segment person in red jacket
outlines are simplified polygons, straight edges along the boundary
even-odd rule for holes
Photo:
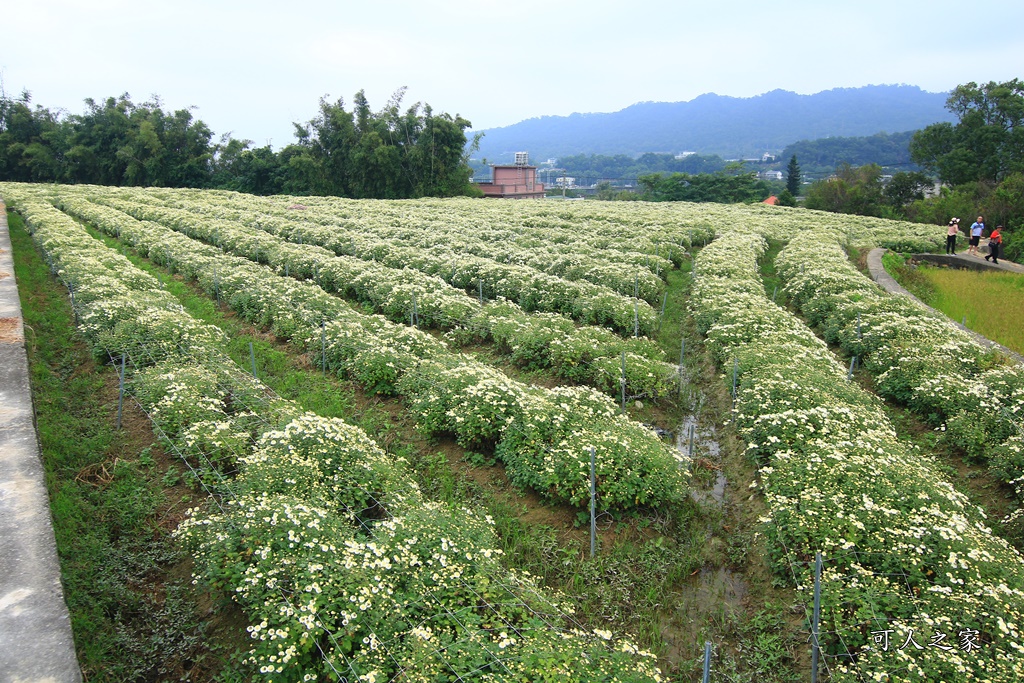
[[[986,261],[991,259],[993,263],[998,264],[998,259],[999,249],[1002,242],[1002,238],[1001,231],[1004,226],[998,225],[989,236],[989,243],[988,243],[990,254],[984,257]]]

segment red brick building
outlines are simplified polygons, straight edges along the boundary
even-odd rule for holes
[[[492,182],[482,182],[477,184],[487,197],[518,199],[540,199],[544,197],[544,185],[536,180],[537,167],[528,164],[526,152],[518,152],[516,156],[516,163],[512,165],[492,165]]]

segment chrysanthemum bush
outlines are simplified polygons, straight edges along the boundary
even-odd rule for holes
[[[596,377],[595,386],[614,395],[622,382],[625,382],[627,393],[632,397],[649,397],[654,399],[668,395],[678,383],[679,367],[662,362],[651,361],[637,354],[625,352],[619,357],[604,357],[593,362],[594,373]]]
[[[1019,639],[1024,607],[1024,565],[1019,554],[987,528],[983,514],[941,477],[932,457],[899,441],[875,398],[845,380],[846,369],[838,364],[811,331],[764,297],[750,297],[758,277],[756,261],[766,246],[758,235],[731,235],[728,244],[715,242],[698,258],[693,307],[728,383],[734,362],[738,372],[735,424],[761,465],[759,486],[768,506],[762,529],[776,571],[809,592],[811,579],[806,563],[821,549],[828,568],[822,586],[823,637],[828,664],[834,680],[903,680],[1014,681],[1024,676]],[[976,629],[983,647],[972,651],[928,647],[928,636],[943,630],[951,636],[964,629]],[[925,647],[896,650],[902,639],[885,652],[875,642],[873,632],[914,628]],[[747,323],[758,330],[756,336],[742,332]]]
[[[490,261],[509,273],[534,271],[550,277],[587,282],[624,292],[638,286],[642,297],[653,302],[661,288],[655,271],[663,271],[682,256],[681,244],[649,228],[637,234],[636,225],[620,228],[634,231],[627,237],[614,226],[593,229],[593,224],[579,225],[579,220],[564,221],[555,230],[509,226],[508,215],[489,217],[489,207],[471,202],[427,200],[403,203],[332,201],[304,198],[304,210],[298,211],[286,208],[291,201],[239,202],[241,195],[178,192],[164,197],[166,205],[242,223],[307,243],[323,244],[338,253],[357,254],[366,259],[389,260],[388,251],[418,246],[417,269],[441,271],[452,263],[484,269]],[[706,237],[702,229],[697,236]]]
[[[249,659],[265,680],[443,680],[452,675],[499,681],[661,681],[653,655],[606,631],[586,631],[575,627],[570,607],[527,575],[503,567],[490,520],[476,512],[423,501],[400,461],[389,457],[360,430],[337,420],[300,413],[293,404],[276,398],[205,345],[179,346],[151,367],[137,372],[132,383],[138,400],[153,414],[159,432],[175,446],[220,448],[238,454],[247,438],[257,440],[255,449],[237,458],[242,469],[217,503],[198,507],[176,533],[196,558],[195,580],[238,601],[251,621]],[[86,278],[85,267],[107,249],[94,240],[49,240],[53,261]],[[50,207],[7,195],[7,200],[29,214],[38,239],[82,230]],[[163,335],[163,328],[139,325],[137,343],[144,346],[147,334]],[[82,310],[111,303],[98,294]]]
[[[196,554],[199,580],[232,592],[234,598],[253,616],[251,660],[270,681],[338,679],[388,682],[397,678],[422,681],[446,680],[449,676],[498,681],[574,680],[660,681],[653,655],[607,633],[572,628],[571,607],[549,592],[546,598],[533,577],[503,567],[490,521],[467,509],[455,510],[430,502],[396,504],[387,518],[353,527],[349,514],[281,494],[255,494],[230,501],[224,511],[183,523],[177,535]]]
[[[417,241],[414,246],[394,245],[388,241],[367,245],[352,258],[347,250],[358,242],[347,236],[343,226],[323,227],[306,223],[268,235],[266,218],[248,210],[247,222],[210,219],[208,211],[193,212],[138,202],[138,190],[125,199],[125,191],[111,190],[105,193],[91,189],[89,195],[139,219],[159,222],[181,232],[219,245],[226,250],[286,270],[319,280],[324,286],[368,300],[391,317],[406,319],[413,310],[413,296],[418,293],[423,301],[425,322],[457,321],[474,310],[465,293],[446,287],[445,280],[463,290],[476,290],[482,285],[486,298],[502,297],[518,302],[524,309],[571,314],[582,322],[608,325],[623,331],[634,329],[634,317],[644,333],[653,330],[657,318],[648,301],[635,302],[625,291],[654,301],[664,286],[650,269],[631,269],[626,286],[624,277],[616,277],[616,289],[582,280],[568,280],[507,261],[500,262],[467,253],[424,248],[429,245]],[[65,190],[60,200],[61,207],[82,217],[101,211],[73,197],[74,189]],[[403,296],[379,284],[408,282]],[[584,276],[621,266],[617,264],[580,270]],[[457,255],[459,265],[451,269]],[[289,243],[300,239],[302,246]]]
[[[466,344],[492,340],[518,365],[532,369],[549,367],[561,377],[609,389],[605,371],[599,366],[561,363],[555,344],[561,342],[570,346],[588,346],[590,359],[618,357],[623,350],[638,352],[628,377],[642,380],[636,385],[626,384],[630,395],[650,395],[657,392],[650,378],[663,376],[666,370],[661,350],[649,338],[625,339],[596,326],[576,327],[569,318],[558,314],[531,313],[503,298],[482,304],[438,278],[407,267],[393,268],[347,256],[339,256],[318,246],[294,244],[240,223],[211,219],[207,216],[118,198],[127,191],[112,188],[103,193],[91,187],[87,192],[72,187],[60,191],[58,203],[63,210],[131,243],[158,262],[175,268],[176,236],[151,233],[144,239],[138,239],[138,219],[154,218],[174,230],[219,246],[224,251],[273,266],[278,274],[314,280],[321,288],[368,303],[395,323],[415,321],[420,325],[455,331],[450,337]],[[655,320],[652,308],[621,303],[617,294],[609,305],[618,306],[618,313],[604,313],[591,307],[584,315],[598,322],[618,321],[632,332],[634,319],[641,331],[654,328]],[[233,306],[241,308],[250,319],[256,317],[260,300],[244,290],[234,295]],[[191,277],[213,277],[215,290],[230,273],[217,274],[208,268],[183,268]],[[292,336],[298,325],[286,314],[276,317],[274,327],[283,336]],[[139,200],[150,199],[148,195],[138,195]],[[618,392],[617,379],[611,391]],[[212,258],[217,251],[205,251]],[[371,377],[370,387],[378,383]]]
[[[510,477],[517,485],[533,489],[548,499],[586,509],[589,505],[589,448],[595,446],[598,471],[597,498],[599,508],[617,514],[639,508],[654,507],[680,500],[689,474],[674,456],[674,451],[647,428],[619,415],[617,405],[601,394],[586,387],[560,387],[548,390],[514,383],[484,367],[475,370],[433,362],[424,364],[404,379],[400,389],[421,428],[429,434],[452,433],[466,447],[492,449],[505,466]]]
[[[597,495],[602,508],[613,510],[655,505],[680,499],[689,475],[677,453],[667,448],[645,428],[619,415],[615,405],[593,390],[579,387],[556,389],[543,394],[533,393],[523,397],[517,414],[510,422],[495,453],[506,463],[511,479],[521,486],[532,488],[551,500],[564,500],[583,508],[589,504],[590,470],[590,449],[594,448]]]
[[[994,453],[1006,453],[1002,445],[1024,427],[1024,369],[982,346],[940,314],[908,298],[885,293],[853,268],[834,236],[822,232],[811,239],[812,245],[792,243],[780,252],[776,265],[785,282],[785,291],[811,322],[819,326],[828,340],[839,343],[846,352],[861,359],[864,368],[874,375],[878,393],[909,406],[941,431],[943,438],[972,458],[990,463],[992,473],[1013,486],[1024,474],[1021,464],[1003,457],[993,464]]]
[[[504,431],[521,410],[523,399],[529,390],[525,385],[515,382],[496,370],[480,365],[435,362],[420,365],[417,371],[408,375],[399,389],[408,397],[408,404],[422,430],[429,434],[445,432],[454,434],[461,445],[469,448],[492,448],[502,437]]]
[[[294,342],[312,355],[316,364],[353,378],[375,391],[410,397],[420,427],[429,433],[451,432],[466,446],[491,448],[503,439],[519,405],[517,398],[528,391],[544,393],[546,389],[532,389],[469,357],[451,353],[442,341],[420,330],[392,323],[381,316],[368,316],[355,311],[314,284],[277,276],[248,260],[233,257],[155,223],[139,221],[126,216],[116,224],[119,236],[152,255],[151,244],[161,245],[160,258],[186,276],[194,277],[209,294],[220,297],[246,318],[260,325],[268,325],[280,334],[291,333]],[[637,425],[623,427],[616,422],[604,425],[612,435],[626,429],[633,444],[645,443],[642,453],[663,453],[669,449],[653,432]],[[677,499],[675,493],[661,501],[650,495],[618,496],[598,501],[602,508],[617,513]],[[669,457],[642,457],[641,476],[661,477]],[[445,373],[435,377],[432,363],[425,361],[435,361],[445,368]],[[660,375],[650,378],[658,388],[666,370],[659,366]],[[642,340],[635,340],[636,348],[651,353]],[[580,454],[566,453],[569,462],[576,463]],[[630,471],[609,462],[609,471]],[[639,356],[632,365],[640,368]],[[555,490],[569,492],[569,486]],[[607,457],[617,457],[611,450]]]

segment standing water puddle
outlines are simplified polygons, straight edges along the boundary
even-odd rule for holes
[[[716,470],[715,482],[709,490],[691,490],[691,497],[698,503],[711,503],[721,506],[724,502],[724,496],[727,480],[721,466],[720,448],[717,440],[717,436],[713,425],[700,424],[694,414],[684,418],[676,433],[676,446],[684,462],[688,462],[691,469],[702,467]]]

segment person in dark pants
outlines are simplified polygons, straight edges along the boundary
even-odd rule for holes
[[[986,261],[991,260],[993,263],[998,264],[999,249],[1002,242],[1001,230],[1004,226],[998,225],[989,236],[989,243],[988,243],[990,254],[984,257]]]
[[[959,229],[959,219],[955,217],[950,220],[948,225],[946,245],[946,254],[956,254],[955,249],[956,239]]]

